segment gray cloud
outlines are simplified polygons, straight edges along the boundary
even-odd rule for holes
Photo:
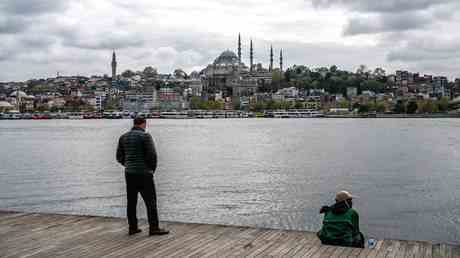
[[[320,8],[328,8],[334,6],[339,6],[355,11],[363,12],[390,13],[406,12],[410,11],[425,10],[431,7],[447,3],[455,3],[455,0],[435,0],[437,1],[429,0],[385,0],[381,1],[369,0],[311,0],[314,6]]]
[[[257,0],[212,0],[190,1],[171,0],[157,3],[147,0],[141,0],[131,3],[121,0],[61,0],[0,0],[0,81],[13,79],[18,80],[55,75],[57,70],[64,75],[86,75],[110,73],[111,50],[116,48],[120,72],[126,69],[140,70],[149,65],[157,67],[160,72],[170,73],[176,68],[182,68],[188,72],[202,69],[227,48],[236,52],[238,30],[242,30],[243,42],[243,61],[249,63],[249,37],[253,37],[255,48],[255,61],[267,66],[269,59],[269,48],[272,43],[278,55],[280,47],[284,49],[286,67],[295,64],[305,64],[309,66],[324,66],[337,65],[343,69],[354,70],[361,62],[371,67],[382,66],[388,71],[400,69],[426,70],[440,72],[445,71],[452,76],[460,75],[456,68],[459,58],[457,39],[449,38],[448,33],[456,33],[458,22],[454,19],[457,3],[448,0],[434,1],[423,0],[399,1],[392,0],[384,1],[311,0],[316,7],[294,0],[287,0],[283,3],[273,0],[264,1],[264,6]],[[290,17],[276,15],[290,10]]]
[[[432,22],[431,16],[424,15],[417,13],[394,13],[396,14],[391,14],[371,16],[367,16],[363,18],[351,18],[345,27],[344,31],[344,35],[350,36],[362,34],[369,34],[387,32],[392,32],[405,31],[415,29],[420,29],[425,27]]]
[[[46,15],[52,13],[64,12],[68,6],[68,1],[58,0],[3,0],[0,4],[0,34],[12,34],[26,31],[31,26],[41,22],[41,18]]]
[[[9,16],[4,15],[0,17],[0,34],[12,34],[17,33],[23,31],[27,28],[28,24],[28,22],[23,18],[19,17]]]
[[[440,40],[435,37],[414,38],[410,40],[402,46],[394,49],[389,52],[388,56],[388,60],[393,61],[418,62],[422,60],[429,61],[437,61],[442,62],[443,60],[454,59],[452,58],[459,59],[460,57],[460,44],[459,38],[454,38],[446,40]]]
[[[0,3],[0,10],[4,10],[1,12],[13,15],[40,15],[48,13],[62,11],[66,9],[68,5],[69,1],[65,0],[2,0],[2,3]]]
[[[328,8],[336,6],[344,8],[356,14],[350,17],[344,29],[344,35],[350,36],[362,34],[388,33],[395,32],[422,29],[439,21],[448,20],[454,15],[458,2],[454,0],[441,0],[437,1],[427,0],[387,0],[383,1],[365,0],[311,0],[314,7],[321,8]]]

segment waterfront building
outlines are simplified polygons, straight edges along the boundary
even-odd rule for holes
[[[157,92],[154,86],[149,87],[145,87],[141,89],[135,89],[126,91],[122,99],[122,107],[123,111],[128,112],[150,112],[155,109],[158,109],[159,106]]]
[[[357,87],[347,87],[347,95],[348,99],[352,99],[358,95]]]
[[[442,76],[438,76],[433,78],[433,93],[435,97],[443,97],[448,96],[450,95],[448,89],[448,81],[447,77]]]
[[[297,98],[299,95],[299,90],[295,87],[287,87],[289,88],[285,88],[278,90],[276,94],[285,96],[283,97],[285,98]]]
[[[408,71],[398,71],[400,70],[396,71],[396,80],[395,82],[397,87],[404,87],[408,85],[409,81],[409,79],[410,75]]]
[[[6,112],[10,110],[13,110],[14,108],[15,107],[11,104],[5,101],[0,101],[0,113],[2,112]]]
[[[229,50],[225,51],[215,59],[213,63],[208,65],[202,72],[203,78],[202,77],[204,92],[212,94],[218,92],[222,92],[224,97],[233,97],[250,96],[257,92],[259,87],[272,83],[273,50],[271,47],[270,58],[270,68],[268,69],[263,68],[262,64],[254,65],[254,44],[252,39],[250,45],[250,67],[246,66],[242,61],[242,56],[241,37],[239,34],[238,41],[238,55]],[[282,67],[282,56],[280,56],[280,64]]]
[[[116,55],[115,51],[113,51],[112,58],[111,66],[112,70],[112,82],[116,80],[117,63],[116,59]]]

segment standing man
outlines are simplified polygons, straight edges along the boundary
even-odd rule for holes
[[[141,232],[138,227],[138,223],[136,213],[138,193],[140,193],[145,203],[149,225],[149,235],[161,235],[168,234],[169,231],[159,228],[159,221],[157,208],[155,187],[153,179],[153,175],[157,167],[157,155],[152,137],[149,133],[145,132],[146,124],[146,119],[137,116],[134,120],[134,125],[132,129],[120,137],[116,155],[117,161],[125,167],[125,172],[127,195],[127,215],[129,227],[129,236]]]

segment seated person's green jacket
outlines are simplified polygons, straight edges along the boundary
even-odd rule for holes
[[[351,246],[360,247],[364,241],[360,232],[359,225],[359,214],[345,202],[341,202],[329,207],[326,206],[321,209],[320,213],[325,213],[324,217],[322,229],[318,232],[318,236],[323,244],[346,246]]]

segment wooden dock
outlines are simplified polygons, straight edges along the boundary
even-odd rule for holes
[[[314,233],[306,232],[262,229],[215,225],[176,223],[166,222],[161,224],[172,232],[168,235],[148,237],[145,221],[141,221],[141,228],[145,231],[134,236],[127,236],[127,224],[125,219],[101,217],[9,212],[0,212],[0,257],[338,257],[460,257],[460,246],[440,245],[435,245],[425,242],[387,240],[379,241],[374,249],[361,249],[327,246],[321,245]]]

